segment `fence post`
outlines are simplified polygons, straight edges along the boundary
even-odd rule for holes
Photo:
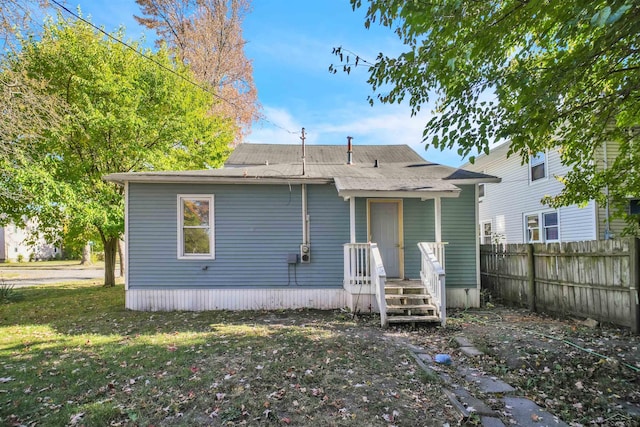
[[[640,304],[639,300],[640,294],[640,239],[636,238],[631,239],[629,247],[630,264],[630,323],[631,331],[636,334],[640,334]]]
[[[536,310],[536,297],[535,274],[534,244],[527,244],[527,262],[528,270],[527,274],[528,280],[528,306],[530,311],[535,312]]]

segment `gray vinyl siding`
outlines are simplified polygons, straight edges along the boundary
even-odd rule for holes
[[[459,198],[442,198],[442,241],[449,243],[445,248],[445,259],[446,283],[448,288],[477,288],[477,249],[476,238],[475,185],[460,185],[461,191]]]
[[[130,183],[129,188],[129,288],[149,288],[258,287],[293,286],[338,287],[342,286],[342,244],[349,241],[348,203],[339,198],[334,186],[329,185],[308,185],[308,202],[310,221],[311,263],[288,267],[287,254],[298,253],[302,237],[301,187],[297,185],[232,185],[140,184]],[[177,194],[214,194],[215,248],[215,260],[177,260]]]
[[[339,197],[335,186],[331,185],[308,185],[308,210],[310,221],[311,263],[298,265],[298,281],[300,285],[304,285],[324,287],[329,286],[342,286],[344,270],[343,266],[344,258],[343,245],[349,242],[350,225],[349,218],[349,202]]]
[[[412,279],[420,279],[421,258],[421,254],[417,245],[420,242],[435,242],[434,200],[421,201],[420,199],[405,199],[403,204],[404,226],[404,253],[405,277]]]
[[[369,241],[368,231],[367,216],[367,198],[356,198],[356,243],[365,243]]]

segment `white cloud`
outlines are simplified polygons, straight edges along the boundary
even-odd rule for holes
[[[429,117],[425,114],[411,118],[409,109],[402,106],[379,106],[372,108],[367,105],[363,107],[351,107],[330,111],[330,117],[318,117],[311,114],[295,117],[288,109],[264,106],[264,114],[268,121],[263,121],[257,124],[247,139],[251,143],[300,144],[300,130],[304,126],[307,133],[306,143],[311,144],[346,145],[346,136],[353,136],[355,145],[407,144],[423,157],[431,161],[457,167],[463,162],[455,150],[441,151],[431,148],[425,152],[425,145],[422,141],[422,132]]]

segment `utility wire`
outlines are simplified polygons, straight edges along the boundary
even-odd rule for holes
[[[168,67],[123,41],[114,36],[75,13],[57,1],[55,0],[51,0],[51,2],[67,13],[105,35],[116,42],[121,44],[147,60],[150,61],[161,68],[177,76],[188,83],[210,94],[216,98],[236,108],[239,108],[236,104],[192,80],[178,73],[174,70]],[[264,117],[259,119],[291,134],[296,134],[298,133],[289,130]]]

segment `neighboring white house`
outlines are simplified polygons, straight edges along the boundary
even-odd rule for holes
[[[38,238],[35,242],[30,243],[32,236],[32,231],[35,224],[29,223],[25,229],[18,227],[12,223],[5,226],[0,226],[0,262],[15,262],[21,259],[25,261],[44,260],[54,258],[60,253],[60,249],[54,245],[48,244],[44,239]]]
[[[522,164],[521,157],[515,154],[507,158],[509,144],[505,143],[491,150],[490,155],[480,155],[473,164],[468,163],[462,166],[465,169],[497,176],[502,179],[501,183],[479,184],[479,236],[481,244],[508,243],[559,242],[593,240],[612,238],[622,230],[625,222],[606,220],[610,217],[607,206],[600,206],[593,200],[582,206],[572,205],[556,209],[542,204],[541,199],[546,195],[555,195],[561,192],[563,185],[556,177],[564,176],[570,168],[561,163],[560,155],[556,149],[531,156],[528,163]],[[610,160],[618,151],[609,142],[609,154],[604,146],[602,150]],[[606,167],[604,156],[600,155],[599,166]]]

